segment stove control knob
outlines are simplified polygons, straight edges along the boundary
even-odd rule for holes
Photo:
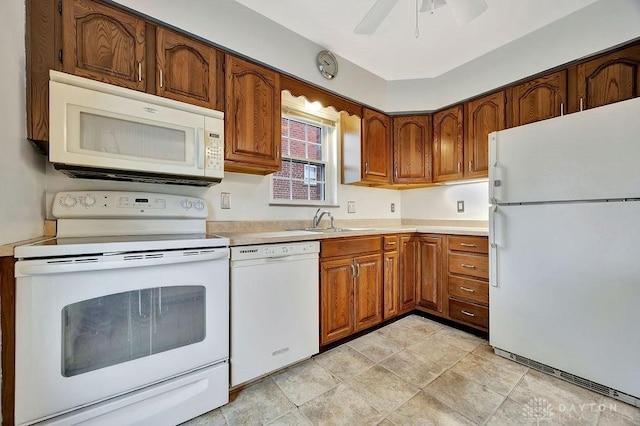
[[[75,206],[77,201],[76,201],[75,197],[71,196],[72,195],[68,195],[64,197],[60,202],[63,207],[70,208]]]
[[[192,202],[186,199],[181,201],[181,206],[186,209],[190,209],[192,206]]]
[[[198,201],[194,203],[194,207],[198,210],[203,210],[204,206],[204,203],[202,201]]]
[[[89,207],[93,206],[96,202],[96,200],[93,196],[87,195],[84,199],[84,205],[85,207]]]

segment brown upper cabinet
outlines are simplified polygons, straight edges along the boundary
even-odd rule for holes
[[[433,182],[442,182],[459,179],[463,177],[463,106],[459,105],[437,113],[433,117]]]
[[[466,114],[465,118],[466,132],[464,151],[464,176],[468,178],[483,177],[488,176],[488,135],[492,132],[505,129],[506,125],[505,102],[505,92],[501,91],[494,94],[466,103]]]
[[[427,115],[417,115],[415,116],[399,116],[393,118],[393,182],[400,184],[418,184],[431,182],[431,175],[432,159],[430,146],[431,136],[431,116]]]
[[[168,29],[157,27],[156,32],[156,66],[157,70],[156,83],[156,93],[161,96],[188,103],[214,109],[224,109],[221,100],[221,68],[220,63],[223,59],[222,53],[210,46]]]
[[[567,74],[566,69],[558,72],[534,79],[530,81],[514,86],[511,90],[511,110],[512,114],[510,127],[514,127],[562,115],[565,111],[565,102],[567,91]]]
[[[147,65],[146,58],[145,21],[132,15],[93,1],[85,0],[64,0],[62,4],[63,28],[62,48],[63,68],[64,72],[132,89],[143,91],[147,89],[145,74]]]
[[[362,176],[364,181],[374,183],[391,183],[391,119],[386,115],[376,111],[371,110],[367,108],[363,108],[362,129]]]
[[[589,61],[578,65],[576,81],[577,91],[576,96],[577,106],[571,109],[579,110],[592,108],[640,96],[640,45],[636,45]]]
[[[259,174],[268,174],[281,169],[281,95],[279,73],[230,55],[226,55],[225,64],[225,87],[226,97],[225,120],[225,170]]]

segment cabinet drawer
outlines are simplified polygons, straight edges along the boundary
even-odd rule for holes
[[[396,250],[398,246],[398,236],[396,235],[386,235],[382,238],[384,238],[383,243],[384,250]]]
[[[467,275],[481,278],[488,279],[488,257],[484,255],[478,255],[455,253],[449,253],[448,258],[448,269],[450,273],[457,274]]]
[[[488,322],[489,309],[486,307],[460,301],[453,299],[449,299],[449,315],[451,319],[468,323],[488,330],[489,320]]]
[[[381,251],[382,247],[382,238],[379,236],[375,236],[371,237],[339,238],[321,241],[321,248],[320,257],[322,258],[357,255],[370,252]]]
[[[448,238],[449,250],[470,252],[477,253],[481,253],[488,254],[488,237],[460,236],[449,236]]]
[[[474,279],[450,275],[448,278],[448,287],[449,295],[464,299],[468,299],[478,303],[487,304],[489,303],[489,286],[487,281],[482,281]]]

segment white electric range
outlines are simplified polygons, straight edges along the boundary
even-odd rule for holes
[[[53,202],[52,213],[58,218],[57,237],[16,248],[16,381],[15,424],[31,424],[42,421],[46,424],[177,424],[204,413],[228,402],[229,314],[229,239],[206,234],[207,205],[199,198],[162,194],[103,191],[58,193]]]

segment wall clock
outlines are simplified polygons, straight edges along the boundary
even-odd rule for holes
[[[330,79],[334,78],[338,72],[338,63],[336,57],[331,52],[327,50],[320,51],[317,56],[317,65],[320,72],[325,78]]]

